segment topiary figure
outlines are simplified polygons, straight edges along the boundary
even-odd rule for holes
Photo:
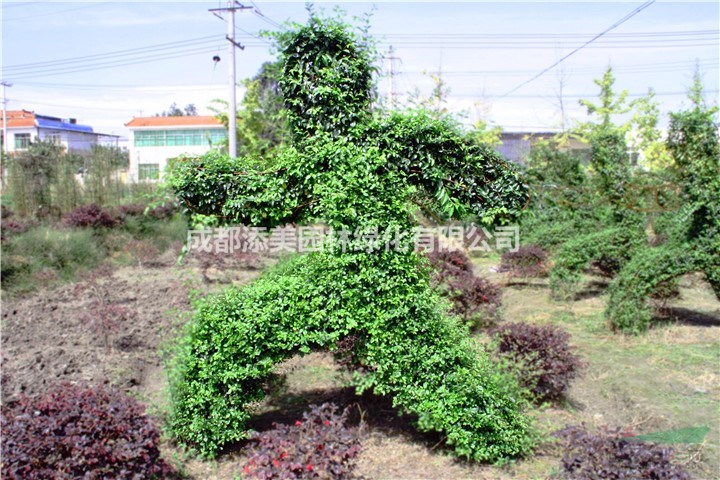
[[[457,218],[471,211],[487,219],[517,213],[525,203],[526,189],[515,174],[494,152],[467,142],[454,126],[420,113],[376,119],[371,117],[371,66],[368,49],[341,23],[312,16],[308,23],[280,36],[282,75],[280,85],[294,138],[292,145],[281,151],[271,164],[248,158],[231,159],[218,154],[178,161],[169,179],[180,200],[193,211],[231,223],[271,227],[296,222],[323,222],[335,232],[322,250],[288,260],[244,288],[234,288],[202,302],[179,347],[171,377],[172,404],[168,426],[180,441],[197,447],[203,454],[212,455],[222,446],[248,437],[245,425],[250,416],[250,405],[264,397],[264,384],[275,364],[295,354],[334,346],[351,336],[354,357],[367,367],[356,388],[392,397],[396,408],[416,416],[418,429],[442,431],[458,455],[480,461],[492,461],[526,452],[531,448],[530,421],[521,412],[522,404],[509,377],[498,370],[431,289],[427,265],[413,249],[412,239],[402,234],[414,228],[413,201]],[[366,233],[394,232],[390,248]],[[343,230],[355,233],[345,244],[337,232]]]
[[[612,267],[608,273],[613,274],[626,263],[637,249],[647,244],[643,216],[627,208],[626,195],[631,173],[626,143],[622,132],[609,127],[591,136],[592,157],[591,164],[597,175],[597,183],[598,201],[607,203],[611,216],[594,228],[570,239],[563,243],[555,258],[555,262],[550,274],[550,285],[555,298],[566,298],[572,295],[579,280],[581,271],[595,262]]]
[[[667,147],[674,160],[677,177],[682,188],[682,207],[667,230],[668,240],[661,245],[636,251],[627,265],[621,271],[609,289],[610,297],[606,314],[612,328],[637,333],[647,330],[652,318],[652,310],[646,301],[655,291],[683,274],[698,271],[704,272],[716,295],[720,299],[720,200],[720,141],[714,117],[718,108],[708,108],[703,101],[701,84],[698,76],[690,93],[693,109],[671,115]]]

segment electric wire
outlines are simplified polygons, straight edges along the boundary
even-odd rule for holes
[[[608,28],[595,36],[563,57],[528,80],[509,90],[498,98],[502,98],[511,94],[543,75],[545,73],[561,63],[568,58],[604,35],[627,21],[648,7],[655,3],[655,0],[649,0],[636,8],[624,17],[616,22]]]

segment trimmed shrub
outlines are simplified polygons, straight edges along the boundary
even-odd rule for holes
[[[478,277],[473,274],[472,262],[464,252],[457,250],[449,251],[435,251],[425,254],[433,267],[432,282],[439,293],[449,299],[452,304],[451,313],[460,316],[471,329],[478,329],[492,325],[497,317],[497,311],[501,304],[501,287],[485,279]]]
[[[572,352],[568,340],[570,335],[559,327],[549,325],[539,326],[520,322],[501,325],[491,331],[491,335],[497,340],[497,351],[518,365],[520,381],[538,401],[557,400],[563,396],[569,387],[570,383],[577,375],[579,370],[583,365],[579,357]]]
[[[4,219],[8,219],[12,217],[14,214],[13,210],[8,207],[4,205],[0,205],[0,218]]]
[[[246,478],[257,479],[293,479],[318,478],[347,479],[352,478],[356,457],[361,449],[359,428],[347,426],[348,407],[339,415],[337,404],[325,403],[319,406],[311,405],[310,411],[303,414],[303,421],[298,420],[292,425],[275,424],[272,430],[254,434],[251,438],[248,448],[251,454],[243,469]]]
[[[112,215],[109,211],[104,209],[96,204],[82,205],[66,215],[64,219],[65,226],[75,227],[112,228],[120,221]]]
[[[178,206],[174,203],[165,203],[165,204],[148,209],[147,214],[150,217],[157,220],[161,220],[170,218],[178,212],[179,210]]]
[[[500,287],[486,279],[476,276],[469,272],[462,272],[448,281],[447,294],[452,303],[451,313],[455,314],[463,318],[464,322],[472,329],[477,329],[491,326],[497,317],[498,310],[501,304],[502,292]]]
[[[561,462],[560,478],[568,480],[644,479],[661,480],[690,480],[690,475],[681,468],[671,463],[674,453],[672,448],[627,438],[619,431],[606,431],[595,434],[587,431],[583,426],[571,426],[552,434],[564,441],[565,449]]]
[[[15,404],[2,406],[0,418],[2,429],[2,478],[13,479],[56,479],[87,478],[91,479],[112,478],[116,479],[165,478],[171,475],[173,469],[159,456],[159,431],[145,413],[144,406],[119,391],[100,387],[84,387],[62,384],[44,396],[32,397],[22,396]]]
[[[435,282],[442,283],[450,277],[457,276],[464,272],[472,273],[472,263],[466,254],[459,250],[451,250],[449,251],[433,251],[426,254],[427,257],[433,269],[433,279]]]
[[[512,277],[541,277],[547,275],[547,266],[548,256],[544,249],[538,245],[528,245],[519,247],[517,251],[507,251],[502,254],[500,270],[509,272]]]

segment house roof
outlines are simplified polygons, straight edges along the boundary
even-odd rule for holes
[[[9,110],[6,112],[7,124],[7,128],[36,127],[35,116],[34,112],[23,110]],[[2,117],[0,117],[0,127],[3,123]]]
[[[46,129],[61,130],[89,133],[94,133],[92,127],[78,124],[73,121],[67,121],[57,117],[37,114],[33,112],[25,110],[11,110],[6,112],[7,124],[7,128],[19,128],[38,127]],[[0,126],[2,126],[2,117],[0,117]]]
[[[222,126],[222,122],[215,117],[211,116],[168,116],[164,117],[135,117],[129,122],[124,125],[129,128],[158,127],[186,127],[209,126]]]

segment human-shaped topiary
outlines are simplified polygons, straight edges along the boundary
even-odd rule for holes
[[[697,75],[690,93],[692,108],[686,111],[672,114],[667,142],[668,149],[673,158],[678,178],[682,188],[682,205],[668,231],[668,241],[662,245],[637,251],[610,286],[610,295],[606,315],[612,328],[637,333],[647,329],[652,318],[652,311],[646,300],[659,286],[689,272],[703,272],[718,298],[720,293],[720,140],[714,117],[718,109],[706,106],[703,100],[700,80]]]
[[[621,92],[616,99],[612,87],[615,81],[610,68],[601,80],[595,82],[601,87],[600,104],[596,105],[586,101],[580,102],[588,108],[588,113],[598,115],[600,123],[586,125],[591,148],[591,166],[595,174],[595,196],[591,201],[608,206],[608,215],[586,230],[566,240],[556,254],[550,276],[550,286],[555,297],[565,298],[573,295],[582,270],[594,262],[599,262],[608,274],[613,275],[625,264],[637,249],[647,244],[644,215],[629,208],[629,188],[632,175],[625,135],[626,125],[618,127],[611,122],[611,115],[625,112],[629,107],[624,107],[625,91]]]
[[[392,397],[396,408],[416,416],[418,429],[441,431],[458,455],[483,462],[521,454],[531,449],[530,425],[512,381],[492,364],[486,352],[476,344],[430,288],[427,264],[416,255],[409,233],[414,226],[414,203],[457,217],[472,212],[486,218],[517,213],[524,206],[526,189],[515,174],[494,152],[467,142],[454,127],[419,113],[376,119],[371,118],[371,61],[367,50],[342,23],[312,17],[307,24],[280,36],[282,75],[280,83],[294,141],[273,160],[273,167],[266,171],[268,160],[232,159],[216,154],[179,161],[168,179],[182,202],[193,211],[232,223],[272,227],[295,222],[323,222],[335,232],[322,250],[290,259],[244,288],[234,288],[202,302],[181,343],[171,376],[170,428],[177,438],[210,456],[226,444],[246,438],[251,404],[264,397],[264,383],[275,364],[295,354],[330,347],[352,334],[355,357],[365,365],[365,374],[358,379],[357,388]],[[388,244],[376,232],[393,232]],[[354,233],[345,243],[339,231]]]

